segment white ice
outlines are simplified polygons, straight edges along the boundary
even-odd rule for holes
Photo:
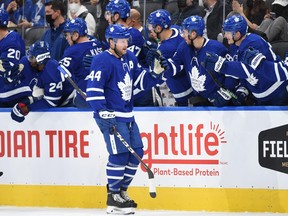
[[[108,216],[105,211],[105,209],[90,209],[68,208],[45,208],[15,207],[6,207],[0,206],[0,215],[3,216]],[[144,210],[137,210],[134,216],[287,216],[287,213],[250,213],[246,212],[240,213],[208,212],[178,211]]]

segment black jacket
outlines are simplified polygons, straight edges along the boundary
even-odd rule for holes
[[[212,11],[207,18],[206,25],[207,31],[207,35],[209,39],[212,39],[217,40],[217,36],[221,31],[222,33],[223,19],[223,5],[221,0],[218,0]],[[229,4],[225,4],[225,19],[228,13],[232,10],[230,5]]]

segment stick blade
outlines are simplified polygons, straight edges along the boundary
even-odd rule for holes
[[[149,192],[151,197],[154,198],[156,197],[156,188],[154,179],[154,175],[152,171],[149,169],[147,170],[149,181]]]

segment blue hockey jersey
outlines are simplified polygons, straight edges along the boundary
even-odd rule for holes
[[[35,87],[35,85],[38,89],[42,89],[43,93],[43,97],[35,102],[28,106],[30,111],[38,110],[41,109],[45,109],[60,106],[64,106],[71,102],[73,98],[73,93],[74,89],[67,80],[62,83],[61,75],[57,68],[60,64],[55,60],[49,59],[46,64],[44,68],[41,72],[37,71],[35,68],[31,67],[30,63],[26,56],[21,59],[21,63],[25,66],[22,72],[26,78],[20,84],[28,86],[32,91]]]
[[[220,88],[218,82],[225,88],[233,90],[239,81],[231,77],[226,77],[225,75],[211,71],[209,72],[214,76],[212,77],[201,64],[206,56],[206,52],[214,52],[223,57],[227,54],[228,51],[225,46],[217,41],[209,39],[205,39],[205,41],[201,49],[197,50],[196,48],[189,45],[184,41],[179,45],[175,54],[172,58],[167,60],[170,62],[170,69],[164,72],[164,77],[174,76],[181,71],[181,66],[183,66],[189,78],[193,91],[193,96],[201,96],[207,99],[212,99],[213,95]],[[217,83],[213,80],[217,80]]]
[[[91,40],[93,41],[89,41],[72,45],[65,50],[63,57],[60,61],[60,64],[70,71],[73,81],[78,85],[81,90],[85,92],[86,91],[87,83],[87,77],[89,74],[89,70],[85,68],[83,62],[83,58],[87,55],[94,56],[102,52],[102,47],[99,41],[97,40]]]
[[[117,121],[128,122],[134,120],[133,109],[133,102],[134,98],[133,93],[133,89],[136,88],[143,90],[150,88],[155,85],[156,85],[159,79],[152,76],[148,70],[141,67],[136,57],[131,51],[127,50],[127,54],[118,59],[107,50],[102,53],[94,57],[90,68],[91,72],[89,76],[87,87],[87,100],[95,114],[94,115],[97,119],[98,111],[105,109],[114,110],[116,115]]]
[[[187,75],[185,70],[184,69],[180,71],[174,76],[167,77],[165,80],[167,85],[168,86],[176,101],[177,102],[184,102],[188,100],[188,98],[192,96],[192,91],[193,91],[190,83],[188,75]],[[171,28],[172,30],[172,35],[167,39],[162,41],[157,49],[160,50],[163,56],[168,59],[168,58],[172,58],[177,49],[178,45],[182,43],[184,40],[182,36],[180,34],[179,30],[175,28]]]
[[[284,81],[276,82],[269,78],[264,76],[260,71],[256,73],[251,67],[246,65],[242,63],[244,51],[250,47],[252,47],[260,52],[265,56],[268,61],[276,62],[277,58],[276,54],[272,50],[272,46],[259,36],[251,33],[246,35],[246,37],[241,43],[239,47],[235,45],[231,45],[230,50],[230,55],[233,61],[230,61],[224,64],[220,71],[222,73],[230,75],[235,76],[241,79],[241,84],[251,91],[255,98],[258,105],[282,105],[287,104],[288,100],[288,94],[286,88],[288,84],[288,80]],[[263,74],[271,73],[271,77],[272,76],[274,69],[272,70],[262,67],[261,69],[265,71]]]
[[[25,44],[23,40],[20,35],[16,32],[12,31],[8,31],[10,32],[1,40],[0,41],[0,58],[3,59],[7,59],[13,64],[19,64],[20,59],[25,55]],[[23,85],[17,85],[8,83],[5,78],[1,76],[0,79],[0,106],[3,107],[9,107],[13,106],[18,99],[22,98],[31,94],[31,90]]]

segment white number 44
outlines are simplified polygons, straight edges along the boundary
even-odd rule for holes
[[[95,79],[98,81],[100,80],[102,71],[96,71],[96,72],[93,70],[92,70],[88,77],[89,80],[90,78],[92,82],[94,78]]]

